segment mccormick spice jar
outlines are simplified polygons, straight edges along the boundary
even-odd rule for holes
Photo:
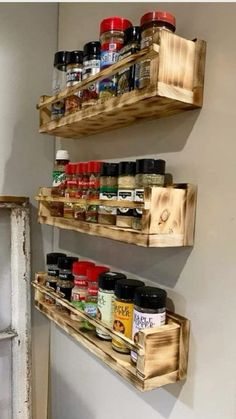
[[[143,329],[161,326],[166,323],[166,304],[167,294],[165,290],[156,287],[144,286],[135,290],[134,301],[133,325],[132,330],[132,338],[134,342],[138,342],[138,332]],[[137,361],[137,354],[135,351],[131,351],[131,360],[136,363]]]
[[[73,51],[69,53],[67,62],[66,73],[66,87],[74,86],[82,81],[83,61],[83,51]],[[76,112],[80,108],[81,104],[82,96],[82,92],[78,91],[73,95],[65,99],[65,114]]]
[[[100,187],[100,175],[103,163],[104,162],[96,161],[90,161],[89,163],[88,161],[88,166],[89,182],[87,196],[88,199],[99,199]]]
[[[78,257],[61,257],[58,259],[59,277],[57,283],[57,285],[56,292],[63,298],[69,301],[71,300],[71,295],[72,289],[74,286],[74,277],[72,273],[72,269],[73,263],[78,261]],[[63,308],[60,304],[56,304],[56,305],[59,310],[63,310]]]
[[[121,273],[111,272],[108,272],[99,274],[99,285],[98,296],[97,309],[97,313],[96,317],[104,323],[111,327],[113,326],[114,307],[115,293],[114,295],[116,281],[122,279],[126,279],[125,275]],[[104,332],[100,329],[96,327],[96,332],[98,336],[102,339],[107,340],[111,340],[110,335]]]
[[[115,287],[115,295],[114,316],[113,329],[118,332],[124,334],[128,338],[132,338],[133,311],[134,305],[134,295],[137,288],[145,285],[142,281],[129,279],[123,279],[117,281]],[[124,344],[113,338],[112,341],[112,348],[117,351],[123,353],[128,353],[131,351]]]
[[[175,18],[171,13],[154,11],[155,12],[149,12],[142,16],[140,23],[141,29],[141,49],[150,46],[153,42],[153,37],[159,30],[164,29],[175,33],[175,28],[176,22]],[[151,60],[145,60],[140,63],[139,76],[139,88],[147,87],[150,82],[150,66]]]
[[[61,92],[66,86],[66,66],[68,58],[68,51],[59,51],[55,54],[54,59],[53,79],[52,84],[52,95],[55,95]],[[61,100],[57,102],[52,104],[51,111],[51,119],[53,120],[58,119],[64,115],[65,111],[65,100]]]
[[[119,167],[118,190],[118,200],[125,200],[132,201],[134,200],[135,178],[135,166],[136,168],[135,162],[131,161],[124,161],[119,163]],[[132,227],[133,213],[133,209],[120,207],[117,210],[116,225],[120,227],[125,227],[130,228]]]
[[[135,27],[130,27],[125,30],[124,35],[124,47],[120,51],[118,60],[123,59],[133,54],[134,54],[140,50],[140,44],[141,32],[139,26],[133,26]],[[130,67],[120,70],[117,75],[117,96],[130,91],[137,87],[138,82],[138,78],[136,76],[136,69],[138,65],[137,64]]]
[[[59,275],[58,261],[59,257],[66,257],[66,254],[62,253],[57,253],[53,252],[55,253],[48,253],[46,257],[47,269],[47,273],[45,285],[48,288],[54,290],[52,291],[56,291],[57,283]],[[55,300],[51,297],[45,294],[45,302],[46,302],[50,304],[55,304]]]
[[[101,69],[107,68],[118,61],[118,54],[124,44],[124,32],[127,28],[132,26],[132,24],[129,20],[119,17],[111,17],[103,20],[100,25],[100,31],[101,53]],[[115,76],[102,80],[99,84],[99,97],[103,99],[108,99],[111,97],[116,95],[116,77]]]
[[[99,199],[104,200],[117,200],[118,184],[118,171],[119,165],[116,163],[104,163],[102,168],[100,180],[100,192]],[[98,222],[102,224],[111,225],[116,225],[116,217],[117,211],[115,207],[104,205],[100,205],[98,211]]]
[[[100,61],[101,45],[99,41],[92,41],[84,45],[83,71],[83,80],[85,80],[89,77],[94,75],[100,72]],[[87,89],[83,90],[83,98],[82,107],[95,104],[99,94],[99,82],[92,84]]]
[[[73,264],[72,271],[74,278],[74,288],[72,289],[71,302],[75,308],[80,308],[78,309],[84,310],[85,299],[88,293],[88,287],[87,268],[95,266],[95,264],[89,261],[80,261],[78,262],[74,262]],[[76,314],[71,313],[70,317],[75,320],[78,320],[78,316],[74,315]]]

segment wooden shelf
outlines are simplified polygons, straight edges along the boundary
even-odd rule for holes
[[[147,119],[160,118],[188,110],[202,107],[206,43],[200,40],[190,41],[180,37],[165,30],[161,30],[156,36],[154,44],[150,47],[122,60],[110,67],[74,86],[68,88],[56,96],[41,96],[37,107],[40,111],[40,127],[39,132],[66,138],[79,138],[127,126],[136,122]],[[97,103],[57,120],[52,121],[50,107],[52,103],[65,98],[80,90],[87,88],[91,84],[113,75],[119,70],[144,59],[151,59],[150,85],[142,89],[126,93],[119,97],[115,97],[104,101],[98,100]]]
[[[41,188],[36,199],[39,203],[38,214],[38,221],[42,224],[46,224],[61,228],[120,241],[127,243],[145,247],[170,247],[189,246],[193,245],[196,203],[196,186],[188,184],[180,184],[169,187],[159,187],[145,188],[143,204],[125,201],[106,201],[100,200],[92,201],[80,200],[65,198],[55,198],[50,195],[52,189],[48,188]],[[134,208],[135,207],[143,208],[142,227],[141,231],[125,228],[82,221],[60,217],[51,216],[51,205],[56,202],[76,202],[85,204],[85,205],[93,203],[103,205]]]
[[[44,286],[45,280],[45,274],[39,273],[32,284],[35,289],[35,306],[38,310],[55,323],[70,336],[121,376],[131,384],[142,391],[146,391],[185,379],[187,372],[188,355],[189,333],[189,321],[185,318],[174,313],[168,312],[167,317],[167,324],[158,328],[146,329],[139,332],[139,343],[135,344],[133,341],[114,331],[98,320],[75,308],[71,303],[61,298],[54,292]],[[100,328],[111,336],[119,340],[131,349],[134,349],[138,354],[137,367],[132,363],[129,355],[118,353],[112,349],[111,342],[102,340],[97,337],[94,331],[86,331],[82,326],[82,319],[88,320],[93,325]],[[58,310],[55,306],[45,302],[45,295],[50,295],[56,302],[61,304],[67,311],[66,313]],[[74,315],[78,316],[78,321],[70,319],[70,312]]]

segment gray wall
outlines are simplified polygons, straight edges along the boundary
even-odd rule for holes
[[[235,294],[236,290],[235,273],[235,214],[236,210],[235,189],[235,156],[236,152],[235,131],[235,82],[236,66],[235,43],[236,33],[235,24],[236,4],[206,4],[170,3],[161,5],[161,9],[166,9],[176,13],[178,33],[190,39],[196,37],[204,39],[208,42],[204,108],[200,111],[194,111],[166,119],[143,123],[121,130],[76,141],[63,142],[73,153],[74,160],[85,159],[125,159],[140,156],[157,156],[167,160],[168,171],[172,172],[176,182],[189,181],[199,186],[195,244],[193,249],[146,249],[70,232],[62,232],[58,235],[56,244],[58,248],[100,261],[129,272],[131,277],[136,275],[166,288],[175,305],[176,311],[191,320],[191,335],[188,380],[184,383],[179,383],[145,394],[141,394],[104,366],[71,339],[52,326],[51,352],[52,362],[52,395],[53,419],[111,419],[127,419],[134,416],[138,419],[145,417],[152,419],[236,419],[235,397],[236,349],[233,325],[235,318]],[[141,15],[146,11],[160,8],[160,4],[134,3],[60,4],[59,47],[68,49],[79,48],[88,40],[97,39],[100,21],[104,16],[124,15],[137,24]]]
[[[36,218],[36,204],[33,198],[39,186],[48,184],[51,175],[54,152],[54,142],[38,134],[38,114],[35,107],[40,95],[50,91],[53,54],[57,46],[57,4],[0,4],[0,49],[1,61],[0,72],[1,88],[0,117],[1,136],[0,147],[0,195],[19,195],[30,196],[32,205],[31,211],[32,227],[32,272],[42,269],[44,265],[44,254],[52,247],[52,229],[37,225]],[[47,365],[48,345],[49,341],[48,322],[33,310],[33,373],[34,419],[38,419],[43,417],[45,397],[45,376],[44,371]],[[0,329],[10,325],[10,291],[9,287],[10,233],[9,215],[7,211],[0,213],[0,244],[1,248],[0,263],[1,268],[0,277]],[[0,419],[11,419],[10,354],[10,342],[0,342],[0,375],[1,379],[0,402]]]

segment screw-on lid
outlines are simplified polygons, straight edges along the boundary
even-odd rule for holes
[[[131,21],[128,20],[124,18],[118,17],[111,17],[103,19],[100,25],[100,34],[101,34],[108,31],[115,30],[119,31],[123,31],[132,25]]]
[[[140,43],[141,37],[141,31],[140,26],[134,26],[127,28],[124,32],[124,43],[125,45],[130,43],[135,42]]]
[[[135,175],[135,173],[136,163],[133,161],[123,161],[119,163],[119,175]]]
[[[69,52],[67,51],[59,51],[55,53],[54,58],[54,67],[61,69],[61,68],[66,66],[68,58]]]
[[[119,166],[119,164],[117,163],[103,163],[103,164],[101,172],[101,176],[114,176],[114,177],[118,176]]]
[[[59,253],[55,252],[53,253],[48,253],[46,256],[46,261],[47,265],[57,265],[59,257],[66,257],[66,254],[62,253]]]
[[[68,160],[69,162],[69,154],[67,150],[58,150],[56,154],[56,160]]]
[[[99,276],[99,288],[107,290],[115,290],[115,285],[117,280],[125,279],[127,278],[125,274],[114,272],[108,272],[104,273],[101,273]]]
[[[61,269],[72,270],[73,263],[78,261],[78,258],[76,257],[59,257],[58,260],[58,268]]]
[[[100,55],[101,45],[99,41],[93,41],[86,43],[84,46],[84,58],[88,56],[98,56]]]
[[[135,290],[134,300],[134,304],[140,307],[145,308],[156,309],[165,308],[166,304],[167,294],[165,290],[155,287],[148,286],[144,286],[139,288]]]
[[[68,53],[67,64],[83,64],[83,51],[79,50],[75,50]]]
[[[133,300],[135,292],[136,289],[145,285],[143,281],[136,280],[130,279],[121,279],[116,282],[115,289],[115,295],[117,298],[124,299]]]
[[[136,160],[136,174],[150,174],[155,173],[155,159],[140,159]]]
[[[176,25],[176,21],[175,16],[168,12],[164,12],[154,11],[153,12],[149,12],[145,14],[141,17],[140,24],[142,26],[148,23],[153,22],[161,22],[166,23],[172,26],[174,32]]]
[[[87,271],[88,268],[91,267],[95,266],[95,264],[89,261],[81,261],[77,262],[74,262],[73,264],[72,271],[74,275],[86,275]]]
[[[155,174],[159,174],[164,175],[165,173],[165,167],[166,163],[165,160],[160,159],[156,159],[158,160],[155,160]]]
[[[91,173],[100,173],[101,171],[102,166],[103,162],[97,161],[89,161],[88,164],[88,172]]]
[[[65,168],[65,173],[69,175],[74,174],[76,173],[77,165],[76,163],[70,163],[66,165]]]
[[[109,270],[109,268],[105,266],[95,266],[93,267],[89,267],[87,270],[87,275],[88,281],[94,282],[98,282],[99,275],[103,272],[108,272]]]

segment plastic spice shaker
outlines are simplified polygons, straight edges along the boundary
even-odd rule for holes
[[[134,312],[133,317],[132,338],[134,342],[138,342],[138,334],[139,330],[161,326],[166,323],[166,304],[167,294],[165,290],[155,287],[146,286],[136,289],[134,297]],[[137,354],[135,351],[131,351],[131,358],[133,362],[137,363]]]
[[[87,268],[95,266],[95,264],[89,261],[80,261],[78,262],[74,262],[73,264],[72,271],[74,278],[74,287],[72,290],[71,301],[75,308],[80,308],[78,309],[84,310],[84,305],[86,296],[87,296],[88,289]],[[72,313],[71,313],[70,317],[76,320],[78,319],[78,316],[77,316]]]
[[[66,87],[66,67],[68,56],[68,51],[59,51],[55,53],[54,58],[53,80],[52,83],[52,95],[56,95]],[[64,115],[65,111],[65,104],[64,100],[62,100],[52,104],[51,111],[51,119],[53,120],[58,119]]]
[[[124,334],[128,338],[132,338],[133,311],[134,307],[134,295],[137,288],[145,285],[143,281],[128,279],[117,280],[115,287],[115,297],[114,316],[113,329],[118,332]],[[128,347],[124,344],[115,339],[112,339],[112,348],[119,352],[124,353],[129,353],[130,351]]]
[[[66,87],[74,86],[82,81],[83,61],[83,51],[71,51],[68,55],[66,71]],[[73,95],[65,99],[65,113],[67,114],[75,112],[80,108],[82,99],[82,92],[78,91]]]

